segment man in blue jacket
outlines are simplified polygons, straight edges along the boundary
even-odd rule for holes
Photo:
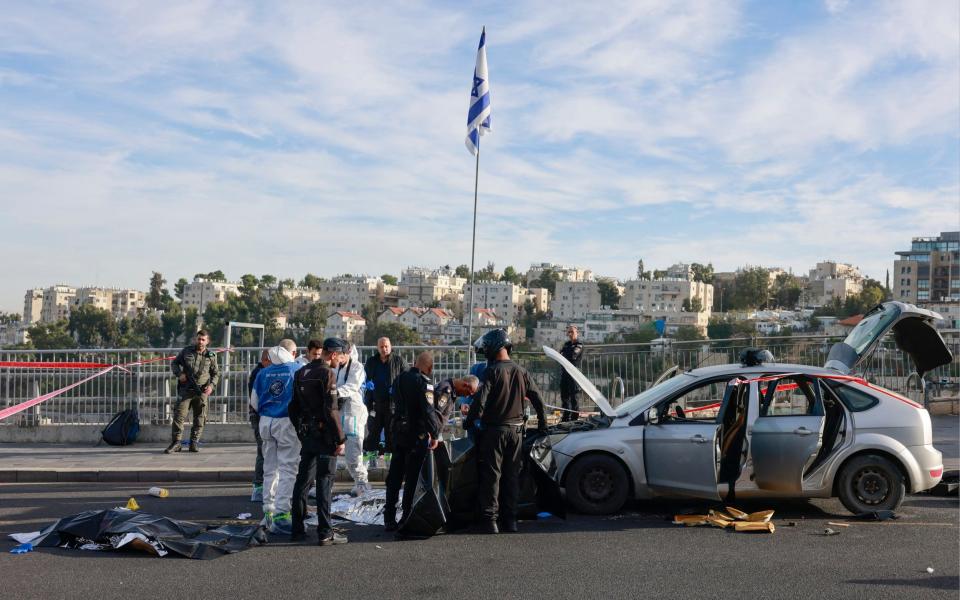
[[[288,407],[293,396],[295,372],[302,366],[294,361],[297,352],[295,341],[285,339],[268,351],[271,365],[263,369],[257,374],[250,397],[250,404],[260,416],[259,426],[264,462],[263,507],[264,523],[271,532],[289,535],[293,531],[290,512],[292,493],[298,470],[301,445],[288,414]]]

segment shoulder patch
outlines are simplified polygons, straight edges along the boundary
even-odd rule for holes
[[[431,393],[434,389],[434,387],[432,383],[428,383],[426,386],[426,390],[431,391]]]

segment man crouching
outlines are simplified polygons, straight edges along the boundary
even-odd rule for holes
[[[293,492],[291,541],[299,541],[305,539],[304,521],[307,509],[308,488],[315,477],[317,482],[318,539],[321,546],[347,543],[347,538],[333,531],[330,512],[332,491],[336,469],[337,455],[343,454],[346,440],[341,427],[335,372],[330,368],[331,354],[326,343],[320,357],[307,364],[295,374],[293,399],[290,405],[289,413],[302,445],[298,472]]]

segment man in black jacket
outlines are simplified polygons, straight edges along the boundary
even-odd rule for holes
[[[475,344],[475,349],[492,363],[485,369],[483,381],[475,396],[463,428],[477,432],[478,472],[478,497],[481,515],[480,531],[484,533],[514,532],[518,531],[517,518],[519,494],[519,478],[522,461],[521,453],[524,422],[523,401],[528,398],[536,411],[541,432],[547,432],[544,407],[537,388],[526,370],[510,360],[509,352],[512,344],[505,330],[495,329],[482,336]]]
[[[253,489],[251,495],[251,502],[262,502],[263,498],[263,466],[262,439],[259,432],[259,414],[254,410],[252,406],[248,406],[248,418],[254,433],[257,446],[257,454],[255,462],[255,469],[253,483]],[[271,364],[268,354],[268,350],[264,349],[261,353],[260,360],[251,372],[248,379],[248,394],[253,391],[254,383],[259,372],[264,368]]]
[[[561,366],[560,381],[561,405],[563,409],[562,421],[574,421],[579,419],[579,408],[578,395],[580,390],[578,385],[570,375]],[[574,366],[579,368],[583,353],[583,345],[578,338],[578,330],[576,326],[571,325],[566,328],[568,339],[559,353]]]
[[[330,513],[332,491],[336,468],[337,456],[344,453],[346,438],[341,427],[335,374],[329,367],[329,359],[325,350],[322,355],[296,372],[294,376],[294,394],[288,409],[289,417],[301,442],[301,458],[292,496],[292,542],[305,539],[304,521],[307,510],[308,488],[315,477],[317,481],[318,544],[322,546],[347,543],[347,538],[333,531]]]
[[[369,412],[368,431],[364,441],[365,451],[371,452],[376,451],[380,455],[393,451],[393,435],[391,429],[392,416],[390,402],[390,392],[398,377],[408,369],[407,364],[401,356],[392,352],[392,345],[389,338],[381,337],[377,343],[378,352],[367,359],[364,366],[368,389],[364,399]],[[385,440],[385,445],[381,445],[381,432]]]
[[[435,408],[434,388],[432,380],[433,358],[429,352],[423,352],[416,359],[415,366],[398,377],[395,386],[393,414],[394,450],[386,481],[386,503],[384,511],[385,531],[395,531],[398,526],[396,519],[396,505],[402,483],[403,489],[402,513],[405,518],[409,514],[421,467],[427,451],[435,449],[440,441],[442,424]]]

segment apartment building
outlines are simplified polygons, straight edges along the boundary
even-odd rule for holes
[[[458,277],[452,269],[429,269],[421,267],[408,267],[402,271],[398,287],[398,292],[401,299],[401,306],[427,306],[437,303],[446,308],[453,308],[453,304],[462,299],[463,289],[467,282],[466,278]]]
[[[357,276],[338,276],[320,284],[318,288],[320,295],[319,301],[326,304],[330,310],[340,310],[352,312],[359,312],[369,305],[380,306],[385,294],[385,287],[383,282],[379,277]]]
[[[418,322],[417,329],[421,339],[425,343],[443,343],[444,333],[449,323],[455,323],[456,319],[452,312],[445,309],[437,308],[432,308],[425,311],[420,317]]]
[[[76,296],[77,289],[73,287],[62,285],[54,285],[43,290],[43,297],[41,315],[41,321],[45,323],[52,323],[69,317],[70,309]]]
[[[938,237],[913,237],[910,250],[897,251],[891,276],[893,289],[893,299],[920,305],[935,302],[960,301],[960,231],[942,232]]]
[[[536,280],[540,278],[544,271],[549,270],[558,275],[560,281],[568,281],[575,282],[592,281],[594,278],[592,270],[576,267],[546,262],[540,263],[532,263],[526,274],[526,283],[528,287],[535,284]]]
[[[22,314],[23,323],[28,326],[40,321],[42,317],[44,290],[41,288],[28,289],[25,294],[23,316]]]
[[[520,314],[523,308],[523,304],[526,298],[526,289],[519,285],[505,282],[479,282],[475,284],[468,284],[464,286],[464,308],[469,307],[472,295],[474,308],[484,308],[494,312],[508,325],[512,325]]]
[[[589,311],[599,310],[601,306],[601,298],[597,281],[559,281],[556,285],[554,296],[550,304],[553,318],[559,320],[582,320]]]
[[[550,294],[548,289],[544,288],[531,288],[526,290],[525,298],[525,302],[528,301],[533,305],[535,311],[546,313],[550,308]]]
[[[237,295],[239,291],[239,284],[234,282],[215,281],[200,277],[195,277],[193,281],[185,284],[181,304],[183,309],[194,308],[202,315],[210,303],[226,301],[228,296]]]
[[[325,332],[325,336],[331,336],[343,338],[355,344],[362,344],[364,340],[364,336],[366,329],[366,321],[360,314],[348,311],[336,311],[327,318]]]
[[[689,307],[695,306],[698,300],[702,312],[706,313],[708,320],[712,310],[714,289],[714,285],[687,279],[670,278],[658,280],[633,280],[625,282],[623,295],[620,301],[620,308],[629,310],[636,309],[648,312],[678,312],[684,309],[685,304]]]
[[[810,270],[808,278],[801,295],[801,300],[804,306],[822,306],[832,303],[836,298],[843,302],[848,295],[861,293],[864,279],[858,268],[848,264],[829,261],[817,263],[815,268]]]

